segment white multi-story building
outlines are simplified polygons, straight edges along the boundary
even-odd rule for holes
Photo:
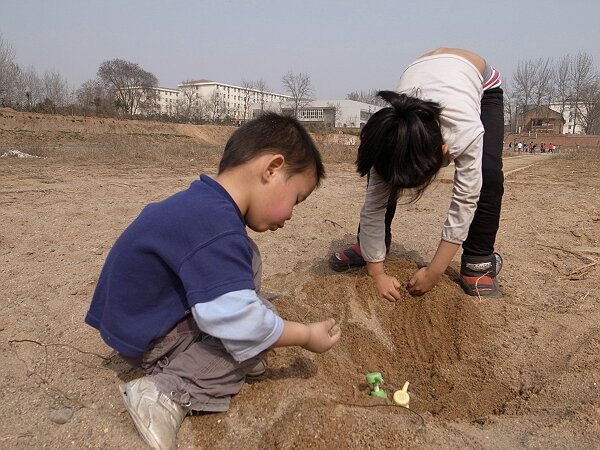
[[[201,119],[220,120],[227,118],[237,121],[245,121],[255,117],[265,110],[292,115],[295,107],[292,96],[252,88],[233,85],[207,80],[198,80],[180,83],[177,89],[157,87],[139,88],[127,88],[122,96],[133,115],[184,114]],[[303,123],[322,123],[339,128],[361,128],[380,107],[371,104],[350,100],[314,100],[300,102],[296,117]]]
[[[180,93],[178,89],[155,87],[157,88],[153,88],[155,92],[155,101],[157,105],[156,111],[160,114],[175,115],[177,111],[177,104],[179,97]]]
[[[582,125],[583,121],[583,116],[586,112],[586,107],[582,104],[577,105],[574,103],[565,103],[562,113],[564,121],[562,132],[562,134],[585,134],[584,129]],[[548,108],[560,113],[563,107],[563,103],[551,103]]]
[[[216,82],[202,79],[183,83],[178,85],[181,101],[188,104],[193,108],[202,108],[210,118],[222,118],[227,116],[235,119],[246,120],[251,118],[252,105],[264,105],[268,103],[281,103],[290,100],[290,96],[249,87],[245,87]]]
[[[133,115],[174,115],[177,110],[177,104],[179,93],[177,89],[158,87],[132,87],[120,89],[117,94],[127,107],[129,113]]]

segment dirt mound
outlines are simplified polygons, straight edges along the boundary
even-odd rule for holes
[[[251,411],[275,409],[279,413],[269,426],[278,433],[268,433],[258,448],[291,448],[308,446],[307,436],[319,435],[312,445],[320,441],[345,446],[356,445],[343,423],[357,424],[368,422],[378,416],[388,424],[379,438],[397,439],[398,427],[412,427],[420,422],[419,415],[397,410],[390,398],[408,379],[412,412],[452,420],[460,419],[471,420],[500,412],[509,398],[517,396],[494,372],[495,349],[488,338],[489,332],[479,311],[478,300],[466,296],[454,281],[445,277],[435,291],[417,299],[405,294],[401,301],[392,303],[379,299],[366,273],[355,274],[327,274],[308,278],[303,288],[292,296],[279,298],[273,301],[284,318],[306,322],[332,316],[339,323],[343,333],[342,338],[334,351],[320,357],[313,363],[303,353],[294,351],[275,351],[270,358],[268,371],[263,382],[252,384],[232,413],[237,417],[248,417],[252,426],[258,426]],[[400,280],[409,278],[418,266],[410,260],[391,258],[387,269]],[[385,380],[383,387],[389,395],[388,401],[372,397],[365,376],[371,372],[380,372]],[[277,394],[277,405],[272,405],[277,380],[289,379],[286,390]],[[197,432],[214,434],[215,439],[223,430],[202,423]],[[296,389],[293,378],[310,379],[310,390]],[[368,433],[361,436],[358,442],[368,442]]]
[[[192,138],[206,145],[223,145],[236,128],[232,126],[202,125],[179,124],[151,121],[75,116],[68,116],[21,112],[6,108],[0,108],[0,131],[7,134],[11,132],[23,135],[34,133],[41,135],[47,133],[72,135],[73,139],[79,136],[80,139],[99,135],[136,136],[163,136]]]
[[[72,141],[74,145],[80,145],[86,141],[97,141],[101,139],[120,137],[145,137],[150,139],[159,140],[162,145],[177,139],[192,140],[194,144],[199,145],[223,147],[231,135],[237,128],[233,126],[219,125],[203,125],[181,124],[151,121],[75,116],[66,116],[14,111],[8,108],[0,108],[0,140],[5,141],[10,138],[17,140],[29,139],[39,144]],[[357,146],[358,136],[334,133],[327,135],[318,134],[312,135],[318,145]]]

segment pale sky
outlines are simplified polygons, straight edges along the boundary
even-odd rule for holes
[[[0,35],[15,50],[17,63],[24,68],[33,66],[41,76],[45,70],[58,71],[73,89],[95,76],[102,61],[119,58],[136,63],[157,77],[161,87],[173,87],[187,79],[207,79],[238,85],[244,80],[264,79],[271,90],[284,93],[280,78],[288,71],[309,73],[317,99],[344,99],[349,92],[372,89],[394,89],[405,66],[421,54],[441,46],[466,48],[480,54],[508,79],[520,61],[586,52],[593,57],[596,67],[600,67],[600,2],[593,0],[399,0],[235,0],[0,0]]]

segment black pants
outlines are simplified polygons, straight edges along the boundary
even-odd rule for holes
[[[504,178],[502,169],[503,165],[502,158],[504,125],[503,90],[499,87],[484,91],[481,102],[481,120],[484,128],[482,166],[482,186],[474,218],[470,226],[467,238],[463,244],[463,254],[471,256],[485,256],[493,253],[496,236],[499,226],[502,198],[504,190],[503,186]],[[385,216],[385,238],[387,247],[391,241],[391,224],[395,213],[397,201],[397,194],[394,190],[389,198]]]

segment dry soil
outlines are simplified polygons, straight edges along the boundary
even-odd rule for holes
[[[245,385],[227,412],[186,418],[179,435],[179,448],[231,449],[330,448],[516,448],[595,449],[600,447],[600,203],[599,150],[570,151],[563,146],[561,155],[505,156],[506,189],[497,248],[506,263],[499,277],[504,295],[501,299],[468,298],[456,284],[458,256],[438,286],[418,299],[405,293],[396,304],[379,299],[363,269],[340,275],[330,270],[326,262],[331,252],[353,242],[366,181],[354,173],[355,136],[317,136],[329,174],[322,187],[296,208],[293,219],[282,230],[252,235],[262,250],[264,269],[263,286],[284,318],[307,322],[334,316],[343,331],[340,343],[326,354],[316,355],[295,347],[272,351],[266,375]],[[15,149],[39,158],[0,158],[0,375],[0,448],[58,448],[127,449],[144,448],[122,403],[117,385],[141,375],[122,362],[83,321],[103,261],[115,239],[146,205],[187,187],[202,171],[214,175],[222,144],[233,129],[96,120],[84,118],[48,118],[0,110],[0,155]],[[450,196],[452,173],[444,173],[419,202],[399,207],[393,227],[394,239],[387,269],[403,283],[434,254]],[[370,396],[365,374],[380,371],[390,395],[409,380],[410,410]]]

